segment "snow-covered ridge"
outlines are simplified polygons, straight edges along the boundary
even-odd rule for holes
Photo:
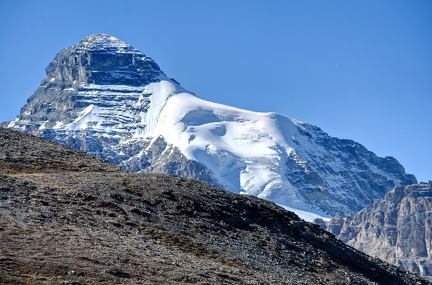
[[[72,123],[64,125],[56,129],[72,132],[85,132],[90,130],[102,136],[115,133],[122,145],[133,144],[133,141],[150,141],[149,148],[155,140],[161,137],[170,145],[178,149],[188,159],[201,162],[213,175],[215,180],[226,189],[237,193],[248,194],[271,200],[289,209],[293,209],[304,218],[308,219],[312,217],[331,218],[330,214],[309,203],[311,199],[305,199],[297,185],[292,184],[288,173],[287,164],[294,162],[306,175],[317,175],[318,167],[328,171],[318,186],[303,180],[303,187],[310,187],[316,196],[329,195],[343,201],[348,199],[362,203],[360,199],[341,189],[352,186],[352,178],[344,177],[347,154],[336,156],[322,145],[317,145],[315,139],[326,134],[307,130],[307,125],[275,113],[261,113],[241,109],[206,101],[188,92],[167,77],[143,87],[134,87],[95,85],[82,86],[78,92],[81,102],[89,104]],[[369,168],[374,169],[377,175],[388,178],[388,174],[371,164]],[[396,183],[401,182],[396,178],[392,178]],[[144,155],[141,150],[136,156]],[[334,207],[343,208],[335,203]]]
[[[255,195],[269,200],[278,191],[284,194],[272,199],[292,208],[311,212],[310,207],[304,199],[286,179],[284,166],[288,155],[294,150],[287,140],[299,136],[298,122],[274,113],[259,113],[210,102],[203,100],[188,92],[169,79],[166,78],[144,87],[134,87],[99,85],[93,84],[81,87],[78,92],[78,100],[89,105],[79,113],[74,121],[68,124],[56,126],[56,130],[68,133],[92,131],[100,134],[115,133],[121,138],[123,144],[130,144],[125,138],[130,134],[130,140],[155,140],[160,137],[164,138],[168,144],[176,147],[189,159],[203,163],[225,189],[239,193]],[[321,217],[330,217],[322,211],[315,209],[314,212]],[[284,133],[280,130],[283,125]]]

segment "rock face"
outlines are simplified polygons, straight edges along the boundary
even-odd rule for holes
[[[174,80],[168,78],[152,59],[125,43],[109,35],[91,35],[74,46],[62,50],[46,68],[47,77],[22,109],[16,120],[6,123],[7,127],[34,134],[89,153],[98,157],[136,172],[159,172],[193,178],[238,193],[244,193],[271,200],[296,211],[311,212],[319,216],[327,217],[360,209],[375,199],[381,198],[396,185],[405,185],[417,182],[414,176],[406,174],[404,168],[392,157],[380,158],[356,142],[331,137],[317,127],[278,114],[253,112],[213,103],[203,100],[183,88]]]
[[[348,244],[364,252],[428,278],[432,279],[432,181],[428,184],[417,184],[406,186],[397,186],[387,194],[383,200],[376,201],[357,213],[349,215],[344,219],[340,217],[335,218],[327,223],[327,229]]]
[[[105,104],[115,108],[116,97],[121,100],[117,105],[123,105],[121,95],[128,96],[136,95],[134,91],[142,89],[136,87],[143,86],[158,80],[157,77],[164,74],[153,60],[127,44],[109,35],[91,35],[74,46],[60,51],[46,69],[47,78],[42,81],[41,85],[29,99],[27,104],[21,109],[20,119],[29,119],[39,125],[27,126],[29,131],[40,128],[45,129],[52,129],[57,122],[70,122],[74,120],[77,113],[94,102],[101,108]],[[110,90],[100,90],[96,86],[108,86],[112,84],[130,86],[127,90],[121,89],[107,101],[97,92],[108,94]],[[89,99],[88,94],[94,95]]]
[[[346,245],[315,225],[301,220],[294,214],[268,201],[251,196],[234,194],[197,181],[163,174],[131,173],[78,151],[18,132],[0,128],[0,284],[259,284],[429,284],[426,280],[366,255]]]

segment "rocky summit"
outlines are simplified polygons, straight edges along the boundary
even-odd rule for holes
[[[287,211],[271,202],[251,196],[234,194],[197,181],[164,174],[131,173],[79,151],[64,147],[45,140],[7,129],[0,130],[0,284],[393,284],[429,284],[426,280],[364,254],[346,245],[315,225],[299,219],[294,213]]]
[[[333,233],[344,242],[364,252],[428,278],[432,280],[432,182],[404,186],[397,186],[388,193],[383,200],[376,201],[357,213],[349,215],[345,218],[337,217],[327,223],[326,229]]]
[[[326,218],[362,209],[367,204],[381,198],[396,185],[405,185],[418,183],[413,175],[406,174],[402,165],[393,157],[379,157],[358,143],[351,140],[334,138],[315,126],[274,113],[259,113],[205,101],[182,87],[175,80],[168,78],[151,58],[124,42],[112,36],[102,34],[89,36],[73,46],[60,51],[46,69],[47,76],[22,109],[16,120],[3,124],[8,127],[37,135],[86,152],[135,172],[155,172],[179,175],[188,178],[193,178],[236,193],[248,194],[267,199],[294,211],[306,219],[311,220],[316,217]],[[221,92],[231,92],[221,88]]]
[[[73,121],[76,117],[78,112],[84,109],[93,103],[101,107],[105,105],[118,108],[128,96],[135,95],[135,87],[141,91],[138,87],[157,81],[159,76],[164,74],[153,60],[127,44],[109,35],[102,34],[89,36],[73,46],[60,51],[46,69],[47,78],[42,81],[40,86],[33,95],[28,99],[28,103],[21,109],[21,120],[30,120],[27,124],[21,126],[26,131],[31,131],[49,129],[55,129],[59,122]],[[109,85],[130,86],[127,90],[120,88],[114,98],[104,97],[111,90],[107,89]],[[115,106],[116,97],[119,104]],[[121,97],[123,94],[126,98]]]

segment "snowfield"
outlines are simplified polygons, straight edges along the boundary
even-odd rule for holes
[[[201,162],[209,169],[227,190],[238,193],[252,195],[271,200],[287,208],[295,211],[303,218],[309,219],[317,217],[328,218],[332,216],[310,206],[285,177],[285,168],[286,158],[294,149],[293,138],[301,138],[299,122],[274,113],[262,113],[249,111],[206,101],[189,92],[167,77],[162,77],[159,82],[152,83],[145,87],[132,89],[125,86],[98,86],[94,84],[81,89],[86,90],[88,96],[107,95],[107,92],[125,91],[133,92],[133,96],[139,96],[137,104],[147,104],[151,107],[145,112],[140,113],[140,121],[144,127],[136,130],[132,139],[154,140],[161,136],[170,144],[178,148],[187,158]],[[54,128],[72,131],[104,128],[106,113],[112,112],[112,108],[106,108],[98,106],[93,103],[86,107],[73,122],[65,125],[58,124]],[[126,117],[124,121],[132,121],[134,113],[121,112],[115,115]],[[119,126],[118,132],[122,133],[123,127]],[[149,97],[149,102],[143,99]]]

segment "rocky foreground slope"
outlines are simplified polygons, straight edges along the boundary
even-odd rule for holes
[[[432,280],[432,181],[428,184],[424,183],[406,186],[399,186],[390,191],[383,200],[376,201],[357,213],[349,215],[345,218],[337,217],[327,223],[327,229],[333,233],[344,242],[364,252],[428,278]]]
[[[234,194],[193,180],[162,174],[142,174],[130,173],[80,152],[11,130],[0,129],[0,284],[379,284],[429,284],[425,280],[366,255],[346,245],[315,225],[302,221],[294,214],[268,201],[251,196]]]
[[[379,157],[358,143],[351,140],[334,138],[315,126],[274,113],[259,113],[205,101],[188,91],[164,74],[154,60],[121,40],[106,34],[98,34],[87,37],[78,43],[59,52],[46,69],[47,76],[22,109],[16,120],[6,123],[5,126],[40,136],[89,153],[135,172],[161,172],[199,180],[234,192],[254,195],[288,207],[300,213],[305,212],[328,218],[335,215],[361,209],[375,199],[380,199],[396,185],[405,185],[418,182],[413,175],[406,174],[402,165],[393,157]],[[221,86],[220,92],[232,93]]]

